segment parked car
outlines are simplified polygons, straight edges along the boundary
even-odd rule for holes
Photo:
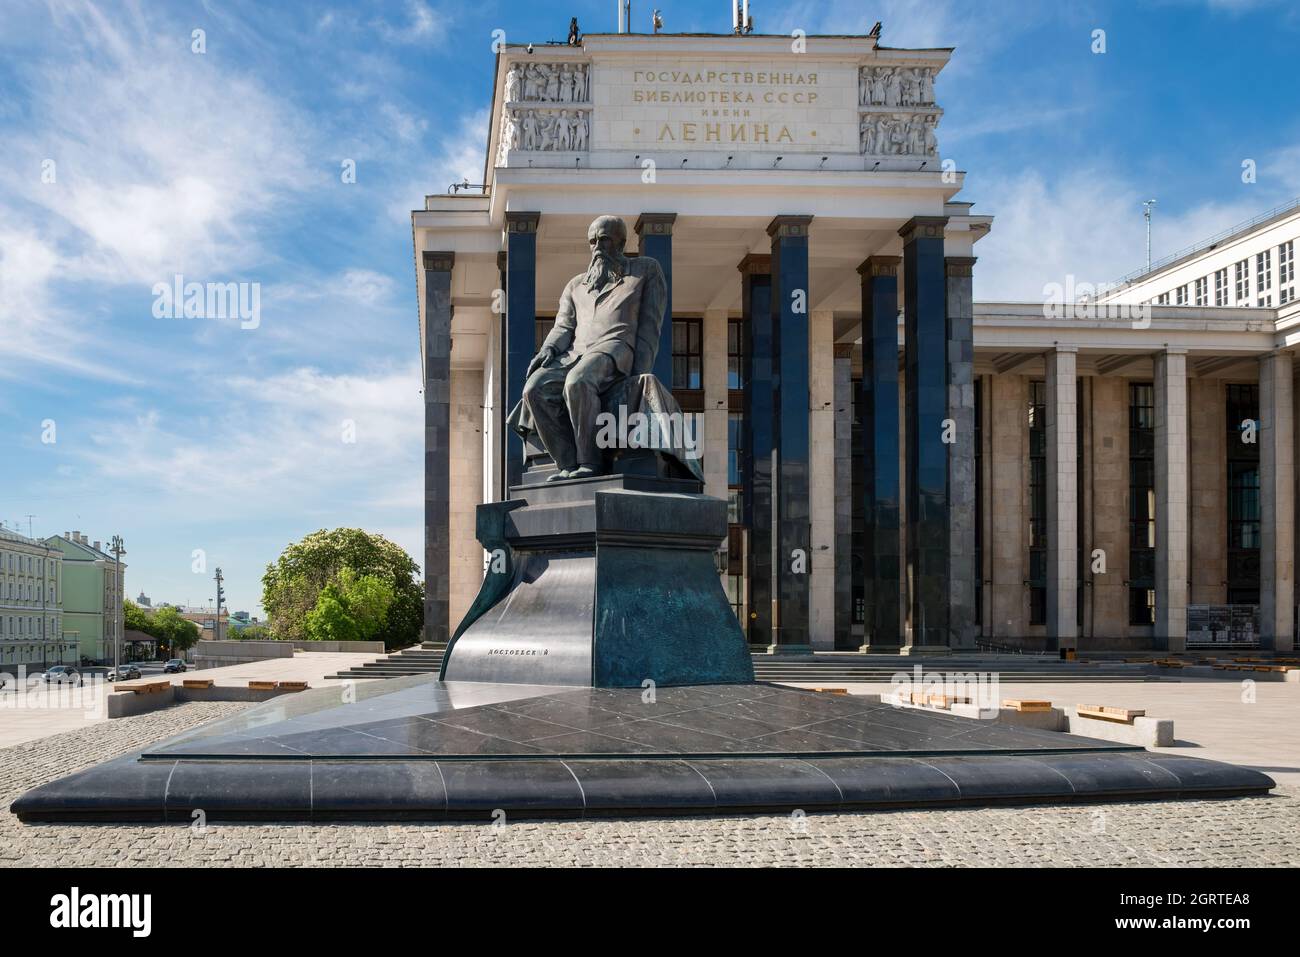
[[[167,661],[163,668],[163,672],[167,674],[184,672],[188,669],[186,664],[182,659],[174,658]]]
[[[49,668],[44,674],[44,682],[49,683],[69,683],[75,685],[83,685],[83,679],[81,673],[73,667],[64,665],[56,665]]]
[[[123,664],[115,670],[110,670],[107,676],[107,681],[122,681],[140,678],[142,674],[138,667],[132,664]]]

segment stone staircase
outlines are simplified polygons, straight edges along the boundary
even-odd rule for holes
[[[1156,666],[1144,663],[1126,663],[1107,659],[1064,661],[1046,656],[970,654],[923,658],[892,655],[866,655],[850,652],[823,652],[812,655],[773,655],[755,651],[752,656],[756,680],[763,682],[830,684],[852,682],[889,683],[894,675],[901,672],[911,676],[917,664],[925,671],[953,674],[996,672],[1001,683],[1052,682],[1136,682],[1161,680]],[[360,679],[393,678],[424,674],[438,675],[445,647],[443,643],[425,643],[327,677],[338,679]]]

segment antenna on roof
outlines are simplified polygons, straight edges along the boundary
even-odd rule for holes
[[[879,40],[881,36],[882,28],[882,22],[877,21],[867,36],[871,38]]]
[[[1154,198],[1143,202],[1144,212],[1144,217],[1146,221],[1146,242],[1147,264],[1147,271],[1150,271],[1152,263],[1151,244],[1151,232],[1152,210],[1158,203]]]

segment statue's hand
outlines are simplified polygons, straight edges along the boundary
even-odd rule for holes
[[[534,356],[526,370],[526,375],[531,376],[537,369],[546,365],[555,358],[555,353],[553,349],[549,347],[544,347]]]

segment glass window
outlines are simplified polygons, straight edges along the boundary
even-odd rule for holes
[[[1046,549],[1047,545],[1046,486],[1046,438],[1045,427],[1046,393],[1045,381],[1030,381],[1028,418],[1029,438],[1030,543],[1029,559],[1030,571],[1030,624],[1044,624],[1046,620]]]
[[[1226,267],[1216,271],[1214,275],[1215,281],[1215,287],[1214,291],[1215,299],[1215,306],[1226,306],[1228,301],[1228,271]]]
[[[1256,285],[1257,293],[1261,293],[1271,288],[1272,278],[1271,250],[1265,250],[1256,254]]]
[[[1187,305],[1187,285],[1182,285],[1176,288],[1176,305]]]
[[[1204,306],[1208,304],[1208,281],[1206,277],[1200,277],[1195,282],[1195,304],[1198,306]]]
[[[702,319],[673,319],[672,324],[672,389],[698,390],[702,388]]]
[[[1249,282],[1249,261],[1244,259],[1235,263],[1235,297],[1237,306],[1249,306],[1250,287]]]
[[[1150,383],[1130,383],[1129,390],[1130,547],[1129,552],[1129,620],[1131,625],[1153,625],[1155,612],[1154,567],[1156,524],[1154,439],[1155,411],[1154,385]]]
[[[728,390],[740,390],[744,388],[744,345],[746,326],[742,319],[730,319],[728,323]]]

